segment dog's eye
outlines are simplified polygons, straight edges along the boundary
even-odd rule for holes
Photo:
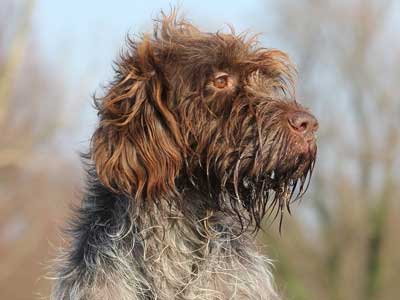
[[[217,88],[222,89],[228,86],[228,83],[229,75],[225,73],[220,73],[219,75],[218,73],[214,80],[214,86]]]

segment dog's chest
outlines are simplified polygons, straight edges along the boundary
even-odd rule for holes
[[[251,240],[245,236],[231,240],[228,235],[222,235],[218,238],[212,238],[205,239],[197,235],[200,238],[193,238],[195,235],[179,226],[176,230],[163,231],[163,237],[161,241],[155,234],[154,239],[154,248],[146,252],[147,258],[148,273],[151,277],[150,281],[154,283],[154,289],[158,295],[159,299],[269,299],[278,299],[273,287],[272,277],[268,267],[269,263],[266,258],[257,253]]]

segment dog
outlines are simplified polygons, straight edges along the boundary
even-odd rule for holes
[[[99,117],[99,124],[93,135],[89,152],[85,157],[87,161],[87,188],[81,206],[77,209],[67,232],[71,239],[58,262],[52,298],[57,300],[244,299],[279,299],[270,269],[270,261],[258,252],[254,239],[265,215],[282,220],[285,211],[290,211],[289,205],[301,196],[307,188],[315,163],[317,150],[315,133],[318,127],[317,119],[296,101],[295,88],[296,71],[288,56],[282,51],[260,47],[255,37],[220,32],[204,33],[174,12],[155,21],[153,33],[127,40],[127,48],[116,64],[114,81],[110,83],[103,96],[94,98]]]

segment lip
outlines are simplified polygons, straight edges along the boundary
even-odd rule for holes
[[[316,141],[315,137],[313,137],[307,138],[299,136],[300,140],[295,147],[296,147],[297,152],[299,155],[304,154],[311,154],[315,152],[317,147],[316,145]]]

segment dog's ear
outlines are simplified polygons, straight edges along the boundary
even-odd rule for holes
[[[139,42],[128,41],[129,45],[129,52],[122,56],[116,68],[117,75],[115,80],[110,86],[105,96],[95,100],[99,112],[100,120],[99,126],[92,137],[91,154],[96,167],[97,174],[102,184],[114,192],[123,193],[137,199],[156,199],[163,198],[167,193],[175,193],[175,180],[181,168],[182,160],[180,131],[174,116],[168,106],[166,96],[168,92],[163,68],[158,60],[151,41],[145,38]]]

